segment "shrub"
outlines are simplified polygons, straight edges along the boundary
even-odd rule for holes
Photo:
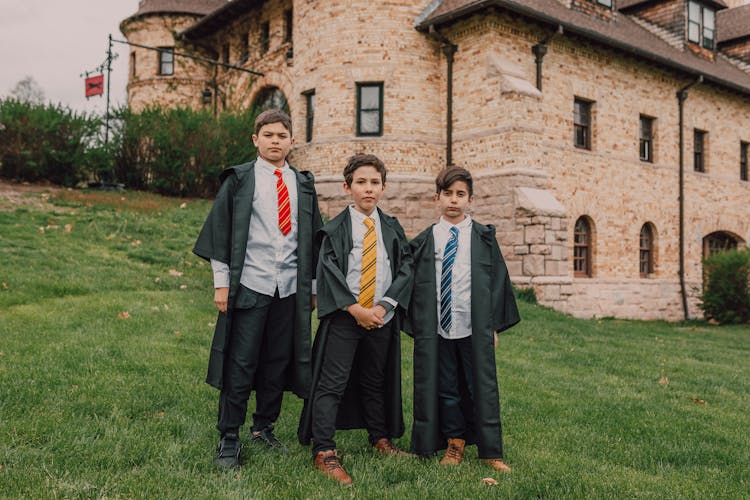
[[[538,302],[535,291],[532,287],[520,288],[514,288],[515,297],[519,300],[531,304],[537,304]]]
[[[153,107],[136,114],[125,108],[116,112],[113,130],[114,140],[117,144],[114,162],[114,171],[116,178],[130,188],[152,191],[165,195],[180,196],[213,197],[218,189],[219,174],[224,167],[248,161],[255,157],[256,152],[251,139],[256,112],[252,110],[236,113],[226,113],[215,119],[209,111],[197,111],[186,108],[168,109]]]
[[[32,182],[46,181],[67,186],[72,186],[90,176],[94,158],[87,159],[87,154],[92,147],[96,147],[101,120],[95,117],[77,113],[66,107],[50,104],[37,104],[9,98],[0,101],[0,176],[13,179]]]
[[[706,275],[700,306],[707,319],[712,319],[722,324],[747,323],[750,319],[750,249],[746,248],[739,250],[730,250],[717,253],[704,260],[704,268]]]

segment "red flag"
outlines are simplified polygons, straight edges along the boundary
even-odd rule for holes
[[[102,95],[104,91],[104,76],[101,74],[96,76],[87,77],[85,80],[85,95],[87,98],[93,96]]]

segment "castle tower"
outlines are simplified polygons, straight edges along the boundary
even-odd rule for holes
[[[128,104],[132,110],[138,111],[149,105],[156,105],[173,107],[184,106],[196,109],[211,106],[211,101],[203,97],[204,90],[209,88],[214,68],[193,60],[177,56],[173,52],[186,52],[214,59],[215,55],[205,48],[187,46],[179,40],[179,33],[225,3],[225,0],[140,0],[137,12],[121,22],[120,29],[130,43],[164,49],[160,51],[135,46],[131,46],[129,55]]]

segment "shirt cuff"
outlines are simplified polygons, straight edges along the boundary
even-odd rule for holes
[[[386,309],[386,313],[390,312],[398,306],[398,302],[388,297],[383,297],[376,305],[380,305]]]
[[[219,261],[212,259],[210,261],[213,272],[214,280],[214,288],[228,288],[230,283],[230,272],[229,265]]]
[[[312,279],[311,292],[312,295],[317,295],[317,279]]]

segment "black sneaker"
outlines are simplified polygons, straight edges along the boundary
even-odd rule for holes
[[[238,434],[227,432],[221,439],[216,453],[215,464],[220,467],[232,469],[240,467],[240,454],[242,446]]]
[[[273,433],[273,424],[271,424],[259,431],[251,431],[249,438],[251,442],[262,444],[275,451],[282,453],[287,453],[288,450],[284,444],[279,441],[277,437]]]

